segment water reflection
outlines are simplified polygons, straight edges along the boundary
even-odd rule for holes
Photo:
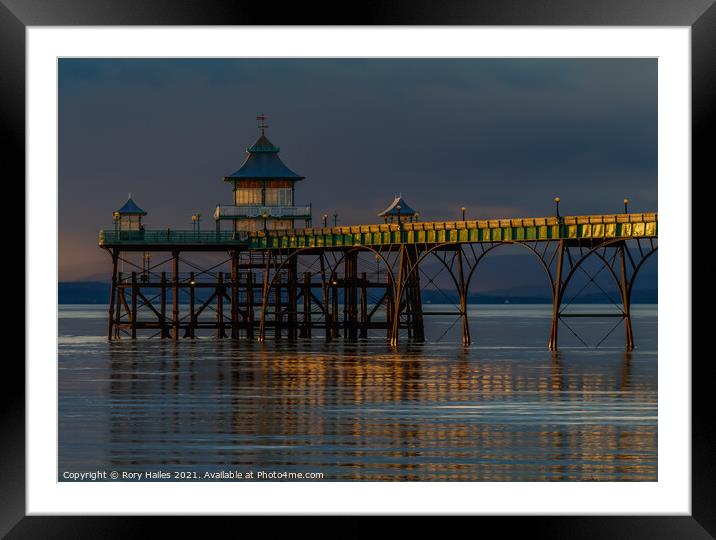
[[[67,353],[60,379],[60,470],[85,470],[91,465],[121,470],[182,470],[213,471],[228,467],[255,470],[307,471],[324,472],[326,480],[469,480],[490,481],[561,480],[656,480],[656,366],[653,355],[571,351],[553,354],[538,348],[489,349],[426,345],[392,351],[379,341],[348,345],[337,343],[262,344],[230,341],[198,340],[177,343],[145,341],[87,345],[93,356],[74,351]],[[95,370],[95,376],[88,379],[86,369]]]

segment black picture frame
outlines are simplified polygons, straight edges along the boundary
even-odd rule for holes
[[[549,2],[507,0],[478,3],[468,0],[434,2],[429,0],[367,2],[354,5],[353,10],[322,2],[294,3],[268,9],[264,2],[244,2],[145,0],[0,0],[0,90],[1,132],[7,182],[25,176],[25,30],[27,26],[120,25],[226,25],[295,24],[448,25],[690,26],[692,31],[692,167],[694,180],[714,171],[715,152],[710,141],[713,133],[716,93],[716,9],[713,0],[607,0],[597,3],[580,0],[553,0]],[[501,536],[519,531],[535,538],[709,538],[716,535],[714,441],[707,362],[692,363],[692,516],[647,516],[482,518],[500,529]],[[150,517],[25,517],[25,368],[10,355],[5,356],[2,398],[2,438],[0,466],[0,533],[10,538],[106,538],[140,536],[148,532]],[[161,518],[162,535],[171,534],[170,528],[179,525],[186,534],[193,528],[185,519],[169,521]],[[692,215],[698,218],[705,214],[694,209]],[[697,270],[692,277],[698,282]],[[669,361],[688,361],[684,358]]]

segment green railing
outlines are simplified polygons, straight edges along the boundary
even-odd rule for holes
[[[167,229],[163,230],[122,231],[114,230],[100,230],[99,235],[99,245],[127,244],[215,244],[219,243],[234,244],[247,244],[247,234],[230,231],[191,231]]]
[[[313,228],[235,233],[231,231],[207,232],[163,230],[126,231],[106,230],[100,231],[99,245],[133,244],[138,245],[197,244],[218,244],[243,245],[251,249],[293,248],[399,244],[460,242],[475,243],[582,239],[657,238],[658,217],[656,213],[612,215],[576,216],[466,221],[397,223],[323,228]]]

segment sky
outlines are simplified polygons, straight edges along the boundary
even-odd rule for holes
[[[266,136],[281,149],[280,157],[288,167],[307,178],[296,186],[296,205],[312,203],[315,224],[324,213],[338,213],[339,225],[378,223],[378,215],[399,192],[424,220],[459,219],[461,206],[467,207],[467,219],[552,216],[555,196],[561,197],[561,215],[623,212],[623,198],[630,198],[630,211],[657,211],[657,59],[60,59],[58,79],[59,129],[59,280],[68,281],[90,279],[111,271],[108,256],[96,246],[98,230],[112,227],[111,214],[131,196],[148,214],[143,221],[147,229],[192,229],[190,214],[201,212],[204,227],[213,228],[211,216],[217,203],[231,204],[231,186],[221,179],[241,167],[247,149],[259,135],[255,118],[260,112],[268,116]]]

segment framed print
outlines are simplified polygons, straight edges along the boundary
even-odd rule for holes
[[[87,536],[122,534],[141,526],[134,515],[437,515],[530,516],[528,527],[539,536],[627,534],[631,537],[707,536],[713,533],[711,454],[713,435],[703,402],[708,378],[691,359],[691,174],[702,174],[712,158],[704,134],[712,124],[714,7],[708,2],[672,3],[656,13],[627,4],[597,13],[583,5],[552,5],[528,15],[521,4],[470,6],[455,3],[452,10],[386,5],[339,24],[312,26],[289,9],[274,26],[261,26],[255,7],[183,6],[169,16],[154,3],[133,12],[130,5],[107,2],[105,11],[79,1],[58,6],[7,1],[0,7],[5,69],[3,103],[9,157],[26,180],[26,367],[9,366],[13,382],[8,404],[3,468],[5,533],[20,538],[85,530]]]

